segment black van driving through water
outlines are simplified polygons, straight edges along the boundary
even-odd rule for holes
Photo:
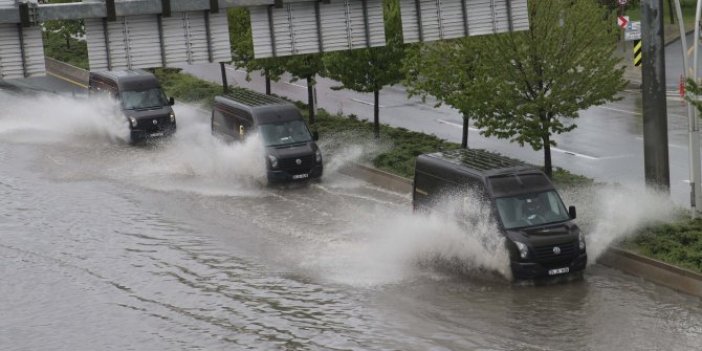
[[[168,99],[162,90],[160,84],[154,75],[143,70],[117,70],[111,71],[89,72],[89,94],[106,94],[119,101],[121,108],[129,123],[130,137],[133,142],[153,138],[167,136],[173,134],[176,129],[176,119],[172,106],[174,102],[173,98]]]
[[[211,120],[212,133],[227,141],[241,141],[250,133],[258,133],[265,146],[267,170],[267,178],[269,183],[304,180],[320,178],[323,173],[323,163],[321,151],[316,143],[317,137],[316,133],[311,133],[296,106],[282,99],[243,89],[236,89],[228,95],[215,97]]]
[[[587,262],[587,256],[584,238],[575,222],[576,211],[573,205],[567,210],[554,186],[543,172],[518,161],[483,151],[463,149],[437,153],[420,155],[416,160],[413,194],[413,205],[416,210],[431,210],[448,198],[458,198],[467,201],[478,201],[488,206],[501,234],[506,238],[505,242],[510,255],[511,268],[514,278],[527,279],[562,275],[584,270]]]

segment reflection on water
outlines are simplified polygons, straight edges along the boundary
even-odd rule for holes
[[[267,188],[247,179],[256,177],[257,147],[224,145],[211,140],[197,110],[182,106],[177,111],[180,127],[175,139],[136,149],[119,143],[70,138],[38,143],[28,140],[0,140],[0,277],[0,350],[174,349],[341,350],[538,350],[697,349],[702,341],[702,312],[699,301],[596,265],[589,268],[583,280],[546,286],[518,285],[476,273],[481,267],[494,269],[502,262],[497,255],[470,244],[470,234],[491,232],[486,222],[470,232],[439,217],[410,215],[408,198],[369,187],[334,173],[319,184],[290,188]],[[445,265],[458,259],[464,266]]]

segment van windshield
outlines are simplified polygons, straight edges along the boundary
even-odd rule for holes
[[[265,124],[260,125],[260,133],[264,141],[265,146],[279,146],[297,143],[308,142],[312,140],[311,134],[303,120],[291,120],[277,123]]]
[[[543,192],[507,197],[496,198],[496,206],[505,229],[510,229],[565,221],[571,219],[555,189]]]
[[[121,91],[121,97],[123,108],[127,110],[142,109],[146,109],[160,107],[168,105],[168,101],[163,91],[159,88],[151,88],[151,89],[136,91]]]

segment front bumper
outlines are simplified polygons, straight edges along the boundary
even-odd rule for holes
[[[165,126],[163,129],[147,130],[136,128],[132,129],[130,135],[132,142],[153,139],[170,136],[175,133],[176,129],[176,125],[174,123],[173,125]]]
[[[294,181],[303,181],[311,179],[317,179],[322,177],[323,173],[323,166],[321,164],[314,166],[308,170],[268,170],[267,174],[267,178],[269,183],[274,183]]]
[[[551,277],[553,276],[548,274],[551,269],[556,269],[568,267],[569,271],[568,274],[584,270],[587,264],[587,253],[582,253],[568,261],[543,263],[537,262],[511,262],[511,267],[513,275],[516,279],[530,279]],[[568,275],[566,274],[560,274],[556,276]]]

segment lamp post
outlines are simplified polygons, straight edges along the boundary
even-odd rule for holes
[[[690,188],[690,201],[693,218],[697,217],[698,207],[701,203],[702,197],[700,190],[700,185],[702,181],[700,153],[700,141],[699,126],[696,109],[688,102],[686,102],[687,106],[689,147],[689,166]],[[693,67],[690,67],[688,59],[688,48],[680,1],[675,0],[676,12],[678,20],[681,40],[683,65],[685,81],[690,78],[696,79],[698,71],[698,51],[699,45],[697,41],[699,37],[699,29],[700,18],[702,11],[702,0],[697,2],[695,21],[695,29],[693,43],[694,47],[693,52]]]

